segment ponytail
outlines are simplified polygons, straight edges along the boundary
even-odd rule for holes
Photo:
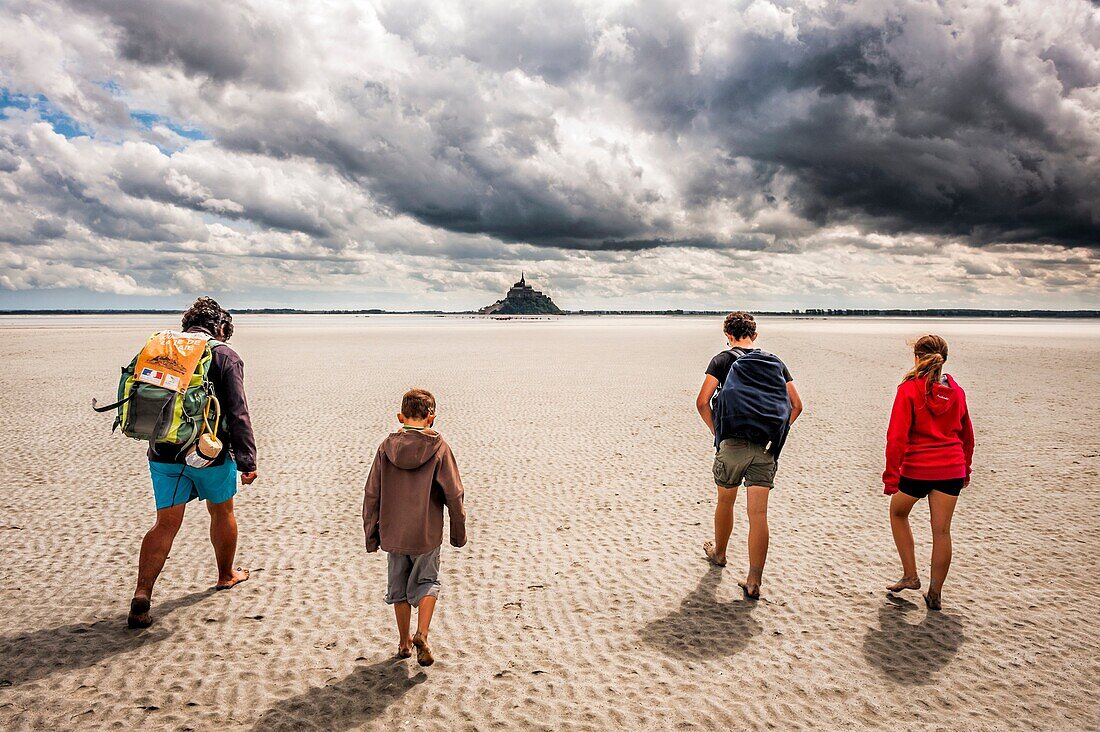
[[[917,359],[917,364],[903,377],[903,383],[915,379],[923,379],[926,383],[926,392],[931,394],[933,386],[941,380],[943,366],[947,359],[948,349],[946,341],[941,337],[934,335],[925,335],[916,341],[914,345],[914,354]]]

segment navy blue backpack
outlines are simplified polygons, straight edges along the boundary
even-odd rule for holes
[[[735,360],[724,383],[715,395],[712,406],[715,429],[715,447],[719,446],[722,440],[734,436],[755,435],[770,442],[769,452],[778,458],[788,433],[791,408],[782,361],[774,355],[757,349],[745,353]]]

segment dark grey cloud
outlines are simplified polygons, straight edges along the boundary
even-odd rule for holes
[[[605,70],[648,113],[652,126],[688,135],[702,127],[715,136],[718,162],[691,176],[688,189],[693,200],[744,195],[741,180],[724,175],[720,161],[745,158],[754,162],[767,204],[775,201],[766,184],[777,173],[794,178],[788,201],[799,213],[820,225],[854,220],[880,231],[960,235],[976,245],[1005,240],[1100,246],[1100,177],[1095,120],[1081,120],[1076,135],[1054,106],[1076,88],[1100,84],[1097,14],[1087,14],[1086,42],[1073,47],[1053,44],[1038,58],[1020,57],[1012,29],[992,7],[981,21],[961,29],[920,12],[916,4],[897,3],[900,13],[877,25],[809,27],[794,40],[754,38],[743,44],[744,62],[710,75],[691,72],[689,37],[694,30],[683,23],[655,26],[652,15],[628,10],[622,18],[641,64],[626,74]],[[1034,62],[1050,61],[1042,76],[1057,83],[1064,75],[1072,80],[1036,99]],[[732,178],[738,189],[732,193],[726,187]]]
[[[495,110],[471,88],[439,90],[430,107],[396,98],[392,114],[378,115],[377,99],[397,96],[399,92],[380,92],[376,85],[360,96],[347,100],[349,117],[333,123],[321,120],[311,108],[283,108],[280,118],[258,130],[253,119],[219,131],[217,140],[227,148],[278,157],[305,156],[325,163],[369,187],[372,193],[397,213],[410,215],[424,223],[460,233],[483,233],[505,240],[575,248],[600,247],[609,239],[645,233],[647,225],[644,207],[623,198],[595,169],[575,179],[528,174],[515,164],[538,148],[555,146],[554,121],[511,109]],[[499,129],[503,134],[500,144],[492,139]]]
[[[263,6],[245,2],[222,3],[199,0],[158,0],[154,3],[138,0],[81,0],[70,4],[73,10],[98,15],[116,31],[118,52],[122,58],[138,63],[170,67],[177,66],[189,75],[205,77],[217,82],[244,81],[279,88],[288,84],[296,74],[293,65],[287,62],[294,57],[296,40],[285,26],[264,15]]]
[[[62,237],[66,232],[67,226],[65,221],[53,217],[49,218],[39,218],[34,221],[31,230],[35,241],[56,239]]]
[[[266,228],[280,231],[297,232],[321,239],[332,236],[335,232],[333,227],[325,220],[302,208],[287,206],[285,201],[269,202],[253,200],[247,208],[235,202],[220,201],[207,191],[187,191],[171,184],[171,180],[162,173],[152,176],[130,177],[119,180],[119,191],[126,195],[138,199],[146,199],[201,213],[213,213],[224,219],[232,221],[247,221]]]

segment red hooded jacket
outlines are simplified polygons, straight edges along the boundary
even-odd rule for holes
[[[918,480],[946,480],[970,477],[974,442],[974,434],[966,403],[964,390],[947,374],[945,384],[934,384],[931,395],[927,393],[925,379],[914,379],[904,382],[898,387],[887,434],[886,455],[886,467],[882,477],[886,494],[897,493],[900,476]]]

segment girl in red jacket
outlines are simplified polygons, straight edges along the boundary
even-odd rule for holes
[[[915,364],[898,387],[887,434],[886,467],[883,475],[884,493],[891,496],[890,513],[891,528],[903,568],[903,578],[886,589],[894,592],[921,587],[916,564],[913,537],[908,518],[911,510],[918,500],[928,496],[933,540],[930,587],[924,596],[929,609],[940,610],[941,592],[951,561],[950,523],[960,490],[969,484],[974,443],[973,430],[962,388],[948,375],[941,373],[948,354],[947,342],[937,335],[925,335],[914,344]]]

